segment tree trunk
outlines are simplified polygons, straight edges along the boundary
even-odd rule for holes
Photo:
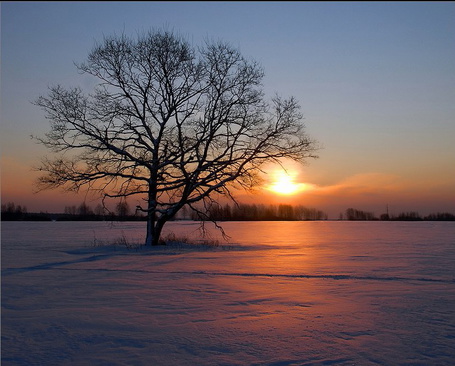
[[[147,232],[145,244],[147,246],[154,246],[159,245],[159,241],[163,227],[166,221],[166,220],[162,219],[158,219],[158,221],[155,217],[155,213],[153,212],[154,213],[149,213],[147,219]]]
[[[156,224],[155,217],[155,213],[150,211],[147,215],[147,225],[146,236],[145,245],[147,246],[151,246],[154,244],[155,232],[155,222]]]
[[[151,176],[149,182],[148,205],[147,220],[147,229],[145,245],[147,246],[158,245],[161,231],[157,232],[157,224],[156,211],[157,205],[156,201],[157,193],[156,185],[157,179],[157,175],[156,171],[152,171]]]

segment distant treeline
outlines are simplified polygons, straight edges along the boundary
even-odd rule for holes
[[[241,204],[231,205],[228,204],[224,205],[212,205],[210,208],[203,210],[203,215],[185,208],[178,217],[182,219],[224,221],[266,221],[281,220],[286,221],[309,220],[327,220],[327,214],[317,209],[300,206],[284,205]],[[28,213],[25,207],[11,203],[2,206],[2,221],[15,221],[19,220],[28,221],[98,221],[107,220],[136,221],[145,220],[145,216],[132,213],[128,204],[126,201],[121,201],[116,206],[115,211],[111,212],[106,210],[102,205],[97,205],[94,210],[84,202],[77,206],[66,206],[63,213]]]
[[[77,206],[66,206],[63,213],[50,213],[46,212],[34,213],[28,213],[25,206],[17,205],[11,202],[10,203],[1,205],[1,220],[4,221],[100,221],[109,220],[132,221],[139,221],[145,219],[142,215],[132,214],[131,213],[128,203],[125,201],[121,201],[116,206],[114,211],[109,211],[100,204],[93,209],[84,202]]]
[[[455,215],[450,213],[433,213],[426,216],[422,216],[417,212],[413,211],[409,212],[403,212],[396,215],[389,215],[389,213],[380,214],[379,218],[375,216],[372,212],[363,211],[352,208],[348,208],[344,215],[340,213],[340,219],[343,220],[343,219],[353,221],[377,220],[388,221],[430,221],[455,221]]]
[[[228,204],[222,205],[213,204],[210,208],[201,209],[199,213],[184,208],[178,217],[180,219],[226,221],[293,221],[328,220],[328,215],[320,210],[299,205],[295,206],[287,204],[272,205],[256,204],[238,204],[232,205]],[[141,221],[146,219],[145,215],[132,212],[127,202],[123,200],[116,204],[114,211],[109,211],[100,204],[93,209],[84,202],[79,205],[66,206],[63,213],[49,213],[45,212],[35,213],[28,213],[25,206],[17,205],[12,202],[1,205],[1,221]],[[338,220],[361,221],[371,221],[375,220],[388,221],[455,221],[455,215],[447,212],[433,213],[422,217],[417,211],[403,212],[396,215],[385,213],[377,217],[371,212],[348,208],[344,213],[340,213]]]
[[[311,220],[327,220],[328,216],[325,212],[313,208],[309,208],[302,206],[295,206],[286,204],[272,205],[255,204],[217,205],[215,204],[204,211],[203,215],[198,215],[195,211],[191,215],[191,219],[197,220],[202,219],[217,221],[288,221]]]

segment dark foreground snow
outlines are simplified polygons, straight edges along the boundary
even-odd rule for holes
[[[201,246],[196,248],[181,246],[152,249],[128,250],[121,247],[94,247],[93,243],[106,242],[122,236],[138,241],[144,229],[144,223],[110,224],[100,223],[16,223],[2,222],[2,365],[426,365],[454,365],[455,359],[455,223],[350,223],[346,222],[260,223],[227,223],[222,225],[231,236],[230,244],[214,248]],[[196,235],[197,223],[172,222],[166,230]]]

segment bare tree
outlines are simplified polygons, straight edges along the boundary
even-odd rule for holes
[[[196,202],[208,204],[216,194],[231,196],[233,186],[249,189],[258,183],[258,174],[263,163],[288,158],[302,162],[311,157],[315,157],[316,143],[306,135],[298,103],[294,98],[286,99],[276,97],[270,102],[266,102],[262,89],[263,70],[256,62],[247,60],[238,50],[223,42],[208,42],[199,48],[192,47],[188,41],[172,32],[164,31],[151,31],[134,39],[124,35],[107,37],[91,51],[86,62],[76,66],[81,73],[93,76],[97,79],[97,86],[91,94],[85,95],[80,88],[51,87],[47,96],[40,96],[34,103],[42,108],[51,124],[51,130],[40,141],[56,155],[53,159],[43,159],[39,170],[45,174],[38,179],[38,188],[43,189],[61,187],[76,191],[84,187],[98,191],[105,199],[139,195],[144,202],[136,208],[147,215],[146,245],[157,244],[164,224],[186,205],[196,210]]]
[[[122,200],[116,204],[116,211],[117,215],[121,218],[123,218],[127,217],[130,213],[130,208],[128,203],[126,200]]]

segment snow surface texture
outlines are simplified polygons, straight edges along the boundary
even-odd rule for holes
[[[132,242],[142,240],[145,223],[54,222],[50,223],[2,222],[2,365],[276,365],[454,365],[455,359],[455,223],[341,222],[232,222],[222,224],[231,240],[216,247],[173,246],[150,249],[129,250],[122,246],[110,247],[98,245],[123,237]],[[171,222],[166,231],[198,237],[198,224],[193,222]]]

